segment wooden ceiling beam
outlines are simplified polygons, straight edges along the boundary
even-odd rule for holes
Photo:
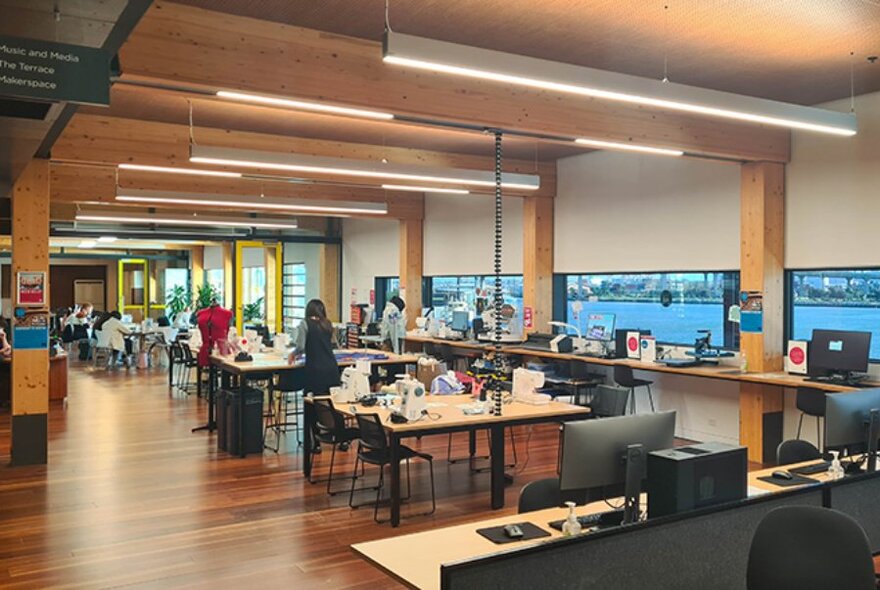
[[[128,75],[142,79],[264,93],[375,109],[400,115],[534,133],[633,143],[682,149],[691,154],[740,160],[786,162],[790,156],[790,134],[788,130],[684,114],[655,108],[573,96],[384,65],[380,43],[157,1],[122,48],[123,80]]]
[[[57,161],[116,165],[122,163],[180,167],[199,167],[190,163],[190,127],[183,125],[77,113],[52,148],[52,160]],[[494,158],[487,157],[374,145],[281,136],[214,128],[193,127],[192,136],[200,145],[247,149],[281,153],[336,157],[379,162],[386,160],[393,164],[415,164],[445,168],[459,168],[494,171]],[[543,196],[556,196],[556,163],[504,159],[504,172],[540,175],[541,187],[536,191],[504,191],[511,194],[533,193]],[[296,172],[286,175],[321,180],[342,180],[337,177]],[[359,185],[377,187],[388,180],[360,178],[351,180]],[[284,171],[249,169],[248,173],[263,173],[270,176],[284,176]]]

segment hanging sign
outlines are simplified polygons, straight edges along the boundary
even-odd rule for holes
[[[110,54],[102,49],[12,37],[0,36],[0,96],[5,96],[108,106],[110,97]]]
[[[22,306],[41,307],[47,305],[46,296],[46,273],[42,271],[21,271],[17,273],[16,282],[16,305]]]

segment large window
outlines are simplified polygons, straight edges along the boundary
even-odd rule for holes
[[[294,329],[305,317],[306,297],[306,264],[299,262],[294,263],[284,263],[283,268],[282,305],[284,329]]]
[[[555,298],[557,303],[554,315],[578,327],[585,334],[589,314],[616,314],[616,328],[651,330],[659,343],[693,345],[699,330],[711,330],[713,344],[730,349],[738,349],[738,332],[735,325],[727,320],[727,309],[736,303],[739,289],[739,272],[703,272],[565,275],[557,277]]]
[[[207,269],[205,272],[205,279],[206,283],[212,286],[214,290],[218,295],[218,301],[220,304],[224,304],[223,298],[224,292],[224,270],[221,268],[217,269]]]
[[[495,276],[488,275],[484,276],[440,276],[431,278],[431,304],[434,309],[434,318],[451,321],[451,313],[454,306],[462,305],[475,310],[479,313],[491,306],[494,299],[495,285]],[[521,315],[522,312],[523,280],[521,275],[502,276],[502,295],[505,303],[513,305]]]
[[[813,328],[873,332],[870,359],[880,359],[880,269],[829,269],[796,271],[789,272],[789,309],[790,319],[789,334],[796,339],[810,339]]]

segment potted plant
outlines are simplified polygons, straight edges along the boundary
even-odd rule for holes
[[[169,317],[173,318],[192,304],[192,294],[181,285],[175,285],[166,293],[166,312]]]
[[[264,298],[260,297],[254,302],[246,304],[242,307],[242,316],[244,323],[251,323],[259,325],[262,321],[263,317],[263,304]]]
[[[204,283],[199,286],[195,296],[195,311],[208,308],[214,300],[220,301],[221,296],[218,290],[211,284],[207,283]]]

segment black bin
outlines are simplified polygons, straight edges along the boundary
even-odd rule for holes
[[[244,454],[255,453],[261,453],[263,449],[262,431],[263,393],[260,389],[247,388],[244,393]],[[225,416],[226,431],[225,436],[225,444],[227,452],[234,455],[239,455],[239,430],[240,390],[227,390],[224,397],[226,401]],[[218,435],[218,447],[220,437]]]

